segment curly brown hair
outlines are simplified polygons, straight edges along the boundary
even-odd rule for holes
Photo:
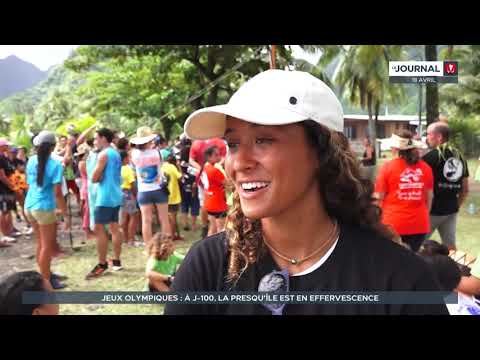
[[[168,257],[168,250],[173,244],[172,236],[167,234],[163,234],[158,231],[152,238],[147,247],[147,252],[149,256],[154,256],[158,260],[166,260]]]
[[[373,182],[361,178],[358,161],[351,149],[347,138],[341,133],[330,130],[311,120],[307,120],[298,124],[304,128],[308,144],[317,152],[320,165],[317,175],[320,186],[320,193],[327,214],[343,223],[370,230],[385,238],[392,239],[394,235],[389,229],[380,222],[381,209],[373,203]],[[266,249],[263,240],[261,220],[249,220],[243,215],[238,194],[235,190],[233,197],[233,205],[227,218],[226,227],[229,255],[227,281],[236,282],[249,265],[255,263]]]

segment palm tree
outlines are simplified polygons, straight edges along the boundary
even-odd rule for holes
[[[349,99],[352,104],[359,104],[363,109],[367,108],[369,118],[368,122],[369,136],[372,143],[376,143],[376,130],[378,117],[381,106],[387,102],[394,103],[402,101],[404,97],[403,87],[400,84],[396,85],[390,85],[388,75],[388,61],[391,59],[400,60],[402,57],[402,50],[401,46],[374,45],[355,45],[348,48],[343,61],[339,65],[339,69],[334,81],[339,84],[342,94],[346,89],[349,93]]]
[[[426,84],[426,104],[427,126],[433,122],[438,118],[439,114],[439,101],[438,86],[435,82],[434,84]],[[426,61],[437,61],[437,45],[425,45],[425,57]]]
[[[337,85],[340,96],[346,93],[351,104],[360,105],[363,109],[367,108],[369,117],[368,125],[371,142],[376,143],[376,125],[381,106],[386,103],[397,103],[403,100],[405,96],[402,85],[390,85],[388,77],[388,63],[389,59],[401,60],[403,56],[402,46],[396,45],[322,45],[299,45],[307,52],[314,53],[321,51],[322,53],[318,63],[314,70],[319,78],[325,77],[333,83]],[[325,69],[333,64],[336,65],[331,79],[325,75]]]

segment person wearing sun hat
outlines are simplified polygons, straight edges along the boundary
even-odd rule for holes
[[[152,219],[154,207],[156,208],[162,232],[168,236],[172,236],[172,232],[168,215],[168,200],[169,194],[167,188],[167,183],[161,169],[162,165],[162,159],[159,151],[156,149],[155,140],[157,136],[149,126],[142,126],[137,129],[136,136],[129,141],[137,147],[131,151],[131,160],[135,168],[137,179],[137,186],[138,192],[137,199],[140,207],[142,218],[142,234],[145,246],[147,247],[152,237]]]
[[[91,149],[87,143],[83,143],[77,147],[77,151],[74,155],[77,161],[80,177],[80,184],[77,184],[80,190],[80,197],[82,213],[82,229],[84,230],[86,239],[87,239],[93,235],[90,229],[90,215],[88,199],[88,177],[86,167],[86,160],[89,153]]]
[[[418,149],[425,147],[423,143],[413,139],[413,134],[407,130],[402,130],[398,134],[393,134],[389,140],[394,159],[383,164],[378,173],[375,186],[376,197],[379,201],[382,209],[382,223],[392,226],[402,239],[414,252],[418,251],[430,230],[429,213],[433,196],[433,175],[430,166],[420,159]]]
[[[319,79],[305,72],[296,71],[268,70],[257,75],[242,85],[225,105],[219,105],[195,111],[185,122],[185,132],[191,139],[225,138],[229,147],[224,168],[234,187],[233,205],[227,217],[226,230],[198,242],[191,248],[177,272],[171,290],[180,292],[197,291],[349,291],[439,290],[426,264],[414,254],[388,239],[393,234],[380,221],[378,209],[372,202],[372,188],[360,178],[358,162],[342,132],[344,123],[342,106],[333,91]],[[166,304],[165,314],[256,314],[260,315],[327,314],[448,314],[445,305],[317,304],[250,304]]]

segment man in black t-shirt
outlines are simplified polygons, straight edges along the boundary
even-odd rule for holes
[[[456,250],[456,230],[457,214],[468,194],[468,177],[469,175],[467,163],[460,152],[448,143],[450,136],[450,130],[447,124],[443,122],[435,122],[427,127],[427,143],[434,149],[424,155],[423,160],[429,164],[432,169],[434,177],[434,196],[430,214],[431,231],[429,236],[437,229],[440,234],[442,242],[451,250]]]

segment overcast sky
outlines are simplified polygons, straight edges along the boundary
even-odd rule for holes
[[[0,59],[3,59],[11,55],[14,55],[21,59],[29,62],[35,65],[40,69],[44,71],[53,65],[59,64],[67,58],[73,49],[79,46],[77,45],[0,45]],[[305,53],[298,45],[292,45],[293,55],[298,58],[302,58],[314,64],[318,61],[319,55],[313,55]]]
[[[72,50],[79,45],[0,45],[0,59],[3,59],[11,55],[14,55],[22,60],[27,61],[35,65],[44,72],[53,65],[62,63],[70,54]]]

